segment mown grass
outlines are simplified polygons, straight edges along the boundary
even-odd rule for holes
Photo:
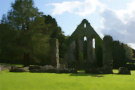
[[[99,75],[91,74],[86,74],[82,73],[76,74],[65,74],[47,73],[31,73],[27,72],[23,73],[12,73],[7,71],[3,71],[1,72],[0,73],[0,90],[135,90],[135,71],[132,71],[132,75],[124,75],[110,74],[102,75],[104,74]],[[100,77],[101,76],[103,77]]]

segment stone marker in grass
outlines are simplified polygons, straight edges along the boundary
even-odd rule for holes
[[[119,73],[117,74],[127,74],[131,75],[130,69],[129,71],[128,68],[124,67],[120,67],[119,69]]]

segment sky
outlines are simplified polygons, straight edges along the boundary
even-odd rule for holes
[[[34,0],[35,8],[36,6],[39,10],[40,11],[47,15],[50,15],[55,18],[58,24],[62,29],[65,33],[65,35],[71,35],[76,28],[81,22],[83,19],[87,19],[98,34],[102,37],[105,35],[110,35],[112,36],[114,40],[118,40],[124,43],[128,43],[127,44],[135,49],[135,0]],[[1,18],[3,14],[7,14],[8,10],[12,9],[11,8],[11,3],[12,3],[16,0],[0,0],[0,18]]]

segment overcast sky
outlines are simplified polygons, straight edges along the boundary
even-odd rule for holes
[[[56,18],[57,21],[59,26],[60,26],[65,33],[65,35],[71,35],[74,30],[76,29],[77,25],[79,25],[82,20],[83,19],[87,19],[91,24],[97,33],[102,37],[105,35],[112,35],[114,40],[119,40],[122,42],[127,43],[134,48],[135,48],[135,0],[34,0],[36,8],[37,6],[40,12],[41,11],[48,15],[49,14]],[[7,13],[7,11],[11,9],[11,3],[15,1],[16,0],[0,0],[0,17],[1,19],[2,15]]]

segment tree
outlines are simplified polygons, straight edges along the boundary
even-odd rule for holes
[[[29,26],[36,16],[38,16],[42,13],[39,13],[37,8],[34,7],[34,5],[33,0],[15,0],[15,3],[12,4],[12,8],[8,13],[8,18],[9,22],[13,27],[14,25],[14,28],[19,30],[28,31],[29,30]]]
[[[49,59],[49,53],[50,45],[49,47],[50,34],[48,34],[46,29],[48,28],[48,25],[45,24],[45,18],[43,16],[39,16],[35,18],[30,27],[31,35],[31,64],[38,64],[43,65],[50,64]]]
[[[1,22],[1,24],[7,24],[8,23],[7,16],[4,14],[3,14]]]
[[[63,59],[64,58],[65,50],[65,38],[64,33],[60,27],[58,25],[55,19],[56,18],[53,18],[49,15],[43,15],[45,22],[46,27],[47,25],[45,33],[50,35],[50,38],[54,38],[58,39],[59,43],[59,49],[60,53],[59,51],[60,55],[59,53],[60,57],[60,62],[63,62],[62,58]]]
[[[126,53],[125,55],[126,52],[124,48],[124,44],[119,42],[120,41],[114,41],[113,44],[113,66],[114,68],[125,67],[126,65],[126,61],[127,63],[126,58]]]
[[[135,50],[133,48],[132,50],[132,55],[134,59],[135,57]]]
[[[36,17],[40,15],[42,13],[39,13],[37,8],[34,7],[34,5],[33,0],[15,0],[15,3],[12,4],[12,8],[8,13],[8,18],[9,24],[17,30],[20,30],[20,41],[21,39],[20,45],[23,49],[24,53],[24,66],[30,65],[29,64],[31,47],[30,49],[31,42],[30,44],[31,41],[31,38],[30,25],[33,21],[35,18]]]
[[[63,48],[64,40],[65,37],[60,27],[56,25],[58,24],[57,23],[55,19],[48,15],[49,16],[43,15],[44,16],[39,16],[35,17],[35,18],[31,24],[30,26],[31,38],[32,39],[31,42],[33,44],[29,45],[31,46],[31,58],[33,61],[33,62],[44,65],[46,64],[50,64],[50,63],[49,59],[50,61],[49,55],[50,57],[49,53],[49,49],[50,49],[52,48],[48,45],[52,43],[49,41],[53,38],[55,38],[59,39],[60,45],[59,44],[60,51],[60,55],[61,61],[64,56],[64,46]],[[42,46],[42,50],[41,48]]]
[[[14,63],[16,61],[18,63],[20,62],[16,60],[18,59],[15,57],[20,55],[19,54],[18,50],[19,50],[16,41],[17,43],[16,39],[17,41],[17,31],[16,31],[8,24],[2,24],[4,23],[0,24],[0,60],[3,60],[0,62],[9,63]]]
[[[130,47],[126,44],[124,44],[125,53],[126,55],[126,59],[131,60],[132,60],[133,54],[132,48]]]
[[[59,39],[60,45],[59,43],[60,53],[60,58],[62,59],[64,56],[64,48],[65,37],[61,29],[58,25],[55,19],[56,18],[53,18],[49,15],[42,15],[42,13],[37,11],[39,10],[38,9],[34,7],[33,0],[15,0],[14,4],[13,2],[12,4],[12,8],[8,13],[6,18],[6,15],[3,15],[0,26],[0,45],[0,59],[10,63],[22,63],[23,61],[24,66],[28,66],[30,64],[39,64],[41,65],[50,64],[49,57],[49,49],[51,48],[49,44],[50,44],[50,39],[55,38]],[[5,32],[4,33],[4,34],[1,33]]]

